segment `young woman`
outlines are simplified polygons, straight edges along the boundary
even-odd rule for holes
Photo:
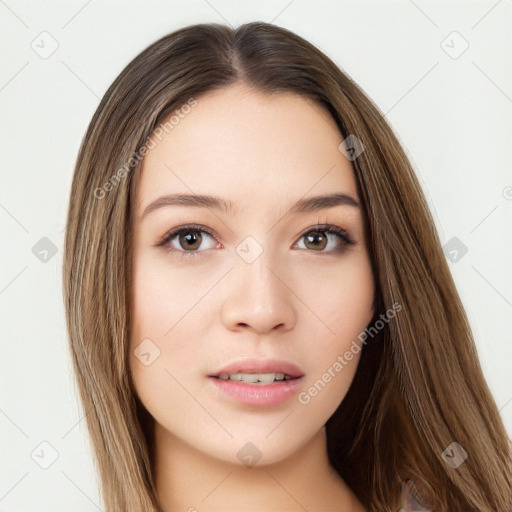
[[[102,484],[106,512],[365,510],[375,512],[406,510],[459,511],[512,511],[509,439],[483,375],[469,325],[444,256],[434,223],[414,172],[393,131],[370,99],[318,49],[290,31],[257,21],[233,29],[213,23],[185,27],[157,41],[135,58],[109,88],[90,123],[79,153],[72,186],[65,243],[64,292],[69,333],[76,374]]]

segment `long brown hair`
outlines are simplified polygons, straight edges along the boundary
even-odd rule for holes
[[[328,109],[344,138],[355,135],[365,149],[351,162],[363,208],[369,252],[376,286],[377,317],[397,302],[403,310],[364,346],[356,375],[345,399],[326,425],[330,462],[370,512],[397,511],[400,506],[400,484],[407,479],[414,482],[422,500],[435,511],[503,511],[512,509],[509,439],[481,369],[471,330],[440,244],[431,214],[409,160],[384,116],[359,87],[316,47],[288,30],[262,22],[251,22],[234,29],[217,24],[199,24],[182,28],[155,42],[130,62],[106,92],[91,121],[80,148],[72,183],[65,241],[63,288],[70,343],[79,391],[83,403],[107,512],[159,511],[152,467],[152,419],[136,397],[129,370],[131,260],[133,192],[145,146],[155,129],[208,92],[240,82],[266,94],[293,92]],[[449,466],[441,454],[455,442],[467,452],[467,459],[456,468]]]

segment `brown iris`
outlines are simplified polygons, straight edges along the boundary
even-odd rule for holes
[[[305,237],[306,243],[305,241],[306,247],[316,249],[323,250],[327,243],[327,237],[325,233],[321,231],[310,231]],[[313,247],[308,247],[308,243],[314,244]],[[321,236],[324,239],[322,244]],[[318,245],[319,243],[320,241],[320,245]]]
[[[198,249],[202,241],[202,236],[199,231],[195,230],[190,230],[185,233],[179,234],[179,238],[180,246],[185,250],[193,250]],[[182,240],[186,240],[185,243],[190,245],[183,245]]]

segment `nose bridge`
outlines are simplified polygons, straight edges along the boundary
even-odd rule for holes
[[[227,328],[235,328],[244,327],[260,332],[266,332],[274,328],[287,329],[291,328],[295,322],[295,311],[291,293],[286,284],[286,276],[280,274],[283,267],[277,256],[279,251],[269,248],[248,236],[236,249],[237,254],[234,268],[231,274],[231,280],[222,313],[224,323]]]
[[[260,283],[260,289],[275,285],[274,281],[276,278],[274,274],[278,272],[281,265],[278,256],[279,248],[276,244],[271,242],[273,233],[267,234],[262,233],[257,239],[251,235],[246,236],[236,247],[236,253],[238,257],[235,263],[236,271],[239,279],[247,281],[247,284],[253,287],[255,283]]]
[[[280,265],[275,256],[275,251],[265,249],[253,262],[249,263],[245,261],[239,262],[240,268],[241,279],[246,282],[246,289],[252,293],[262,294],[269,297],[282,294],[282,283],[276,276],[279,272]]]
[[[263,309],[266,307],[270,308],[276,299],[282,300],[284,294],[282,281],[275,275],[279,275],[280,264],[276,257],[276,251],[269,247],[268,244],[262,245],[260,250],[250,241],[245,241],[249,249],[246,253],[241,252],[240,247],[236,249],[240,260],[236,263],[236,278],[240,281],[241,289],[244,292],[242,296],[246,296],[253,301],[260,301]]]

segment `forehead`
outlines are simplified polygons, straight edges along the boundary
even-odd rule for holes
[[[153,136],[154,146],[144,157],[136,191],[139,216],[149,202],[165,194],[201,194],[225,197],[237,205],[237,210],[249,206],[267,205],[273,200],[281,204],[308,195],[316,195],[337,192],[358,197],[350,163],[339,149],[343,139],[334,121],[326,109],[306,97],[291,93],[264,94],[239,84],[197,97],[197,105],[172,125],[172,129],[161,132],[158,138]]]

